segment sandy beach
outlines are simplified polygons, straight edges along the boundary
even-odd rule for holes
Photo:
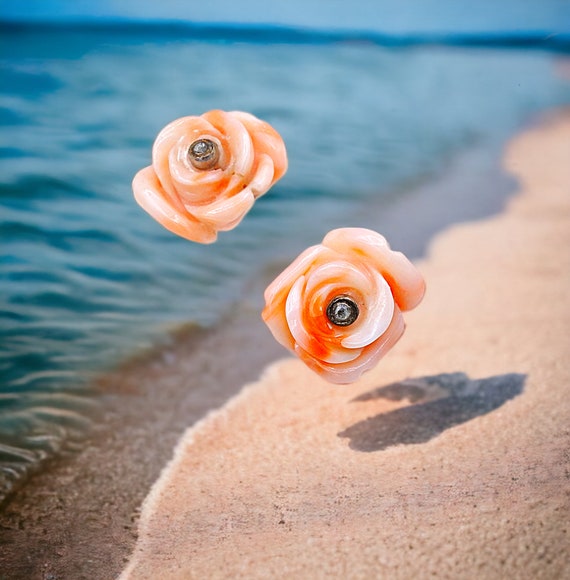
[[[408,332],[389,356],[354,385],[341,387],[328,385],[291,357],[277,361],[224,406],[185,431],[170,462],[143,503],[137,542],[121,580],[209,578],[566,578],[570,577],[568,522],[570,518],[569,443],[570,408],[568,404],[570,302],[568,292],[570,254],[570,114],[557,113],[512,140],[504,154],[504,168],[518,180],[518,191],[502,214],[485,220],[452,226],[433,239],[426,258],[417,264],[427,280],[428,292],[424,304],[407,316]]]

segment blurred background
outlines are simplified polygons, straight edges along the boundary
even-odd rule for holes
[[[570,3],[563,1],[486,0],[474,3],[451,0],[328,0],[177,2],[173,0],[82,0],[5,0],[0,6],[0,496],[48,457],[75,443],[89,427],[96,399],[89,385],[93,374],[165,338],[167,329],[186,322],[213,328],[233,306],[247,299],[253,280],[274,263],[290,260],[334,227],[375,224],[377,216],[475,151],[498,152],[508,136],[545,110],[569,104]],[[213,108],[247,110],[272,124],[283,136],[290,156],[290,172],[253,209],[238,229],[221,235],[216,245],[203,247],[174,237],[137,207],[129,184],[136,171],[149,163],[152,141],[163,126],[177,117],[202,113]],[[422,216],[409,215],[398,227],[404,231],[421,222]],[[484,203],[471,195],[464,206]]]

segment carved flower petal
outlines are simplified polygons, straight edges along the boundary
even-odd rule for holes
[[[369,345],[381,336],[388,328],[392,320],[394,311],[394,300],[392,293],[388,284],[380,274],[374,271],[375,285],[373,293],[369,293],[366,297],[366,309],[362,314],[363,324],[357,329],[341,340],[341,345],[347,348],[359,348]]]
[[[425,283],[422,276],[409,260],[400,252],[392,251],[384,237],[374,231],[362,228],[341,228],[329,232],[323,241],[323,245],[340,252],[349,253],[360,259],[373,263],[378,270],[386,280],[390,286],[396,302],[401,310],[409,310],[415,307],[421,300],[425,292]]]
[[[220,199],[204,206],[194,206],[188,207],[191,214],[199,220],[211,225],[216,229],[224,231],[232,228],[239,223],[250,209],[254,203],[255,199],[250,189],[247,188],[239,193],[228,199]]]
[[[201,117],[193,116],[187,116],[176,120],[170,123],[160,131],[153,145],[152,154],[152,164],[159,180],[166,191],[170,194],[174,193],[176,189],[171,173],[170,158],[171,151],[179,146],[181,140],[187,141],[188,145],[205,134],[212,134],[220,140],[221,136],[214,128],[211,124]]]
[[[170,176],[173,186],[181,199],[186,203],[204,204],[210,202],[224,190],[231,178],[231,173],[222,167],[208,170],[200,170],[193,167],[188,158],[188,150],[191,144],[187,138],[183,136],[171,150],[169,154],[169,164]],[[221,150],[223,146],[219,139],[209,134],[201,133],[200,139],[208,139],[216,143]]]
[[[174,233],[184,238],[202,243],[213,243],[217,237],[216,231],[207,225],[198,222],[179,211],[173,206],[158,179],[152,165],[138,172],[133,181],[133,189],[136,200],[140,206],[162,225]]]
[[[397,342],[401,337],[405,329],[405,325],[400,310],[396,307],[392,321],[386,332],[376,341],[362,350],[361,355],[358,359],[343,364],[331,364],[315,358],[298,346],[294,350],[304,363],[328,381],[337,384],[348,384],[357,380],[365,372],[373,368],[378,362]]]
[[[250,188],[256,198],[267,192],[273,181],[274,177],[274,164],[272,158],[265,154],[261,154],[259,158],[259,162],[254,176],[249,185]]]
[[[231,151],[232,169],[235,173],[243,177],[247,177],[251,170],[254,159],[254,153],[252,139],[245,126],[232,114],[219,110],[215,110],[204,114],[203,118],[209,122],[225,136],[229,145]]]
[[[273,183],[282,177],[287,170],[288,164],[286,150],[282,139],[278,132],[270,125],[249,113],[240,111],[232,111],[232,114],[242,122],[251,134],[254,146],[256,150],[263,154],[267,154],[273,160],[274,168],[274,176]]]
[[[336,259],[321,264],[315,267],[311,270],[311,274],[307,282],[307,296],[310,296],[317,288],[323,284],[334,284],[339,287],[349,287],[358,289],[363,295],[373,290],[373,283],[371,278],[367,276],[366,269],[359,268],[353,263],[345,259],[337,254]]]
[[[278,308],[284,305],[287,296],[292,286],[298,277],[306,273],[312,265],[320,259],[324,261],[329,256],[334,258],[335,254],[321,245],[316,245],[308,248],[299,255],[266,289],[264,295],[266,306],[262,315],[265,319],[265,310],[269,311],[273,308]]]
[[[293,351],[295,347],[295,341],[290,331],[285,313],[285,309],[279,308],[272,308],[274,309],[265,308],[262,315],[270,331],[276,340],[283,346]]]

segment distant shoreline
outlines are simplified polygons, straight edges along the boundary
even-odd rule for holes
[[[556,33],[546,30],[454,33],[443,31],[439,32],[381,33],[372,31],[345,29],[327,29],[269,24],[247,24],[214,22],[210,23],[188,22],[177,20],[156,20],[106,19],[73,19],[58,21],[39,20],[35,21],[11,20],[0,20],[0,30],[2,34],[30,32],[49,33],[73,32],[92,33],[111,32],[132,35],[144,34],[147,41],[149,35],[159,38],[177,36],[181,38],[233,42],[295,44],[323,44],[344,43],[367,44],[389,47],[440,46],[486,48],[534,49],[570,53],[570,32]]]

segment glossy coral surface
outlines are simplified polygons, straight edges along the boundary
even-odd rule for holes
[[[287,171],[287,156],[282,138],[269,124],[248,113],[213,110],[199,116],[183,117],[168,124],[158,135],[152,148],[152,164],[137,173],[132,184],[136,200],[149,214],[170,231],[184,238],[201,243],[211,243],[217,239],[217,232],[233,229],[251,208],[255,200],[266,192]],[[191,148],[200,140],[204,140],[215,147],[217,154],[215,166],[203,168],[192,162]]]
[[[269,285],[265,292],[266,305],[261,315],[274,336],[281,344],[295,353],[313,370],[331,383],[350,383],[358,379],[362,373],[370,369],[390,350],[403,334],[405,327],[402,312],[413,308],[419,304],[425,292],[425,283],[419,271],[402,253],[391,250],[384,237],[373,231],[361,228],[340,228],[328,233],[321,244],[308,248]],[[356,321],[348,325],[333,324],[327,314],[328,305],[340,296],[355,303],[359,309]]]

